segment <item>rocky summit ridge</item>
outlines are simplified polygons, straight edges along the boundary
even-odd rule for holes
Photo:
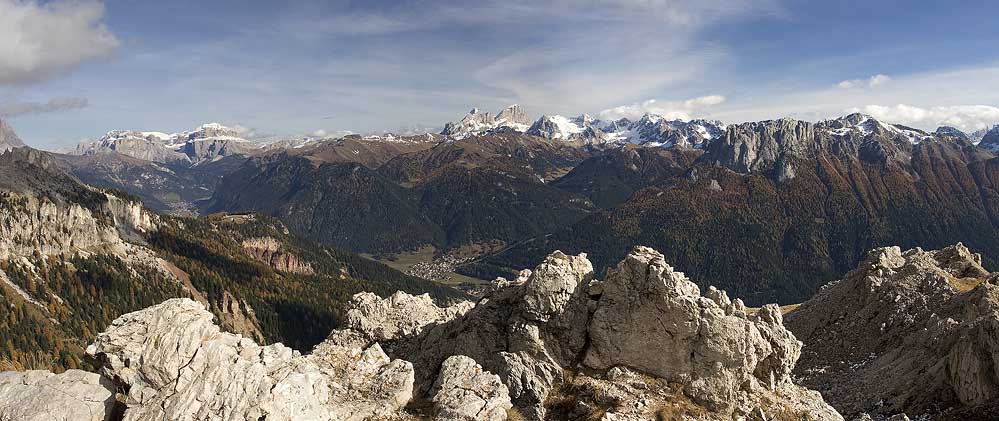
[[[874,249],[860,265],[843,279],[829,284],[787,317],[787,325],[807,345],[795,372],[804,384],[821,391],[830,402],[846,415],[867,413],[878,418],[901,413],[924,419],[995,419],[999,414],[999,373],[995,362],[999,359],[999,344],[995,340],[999,326],[999,275],[991,274],[981,266],[981,256],[958,244],[941,250],[927,251],[918,248],[904,251],[896,246]]]
[[[752,314],[740,301],[712,288],[701,295],[699,288],[669,266],[657,251],[639,246],[603,280],[597,280],[585,255],[571,256],[557,252],[513,281],[497,280],[492,291],[477,302],[438,308],[429,297],[397,293],[387,298],[359,293],[348,308],[346,325],[305,355],[280,344],[261,346],[250,339],[221,331],[200,302],[178,298],[117,318],[86,350],[101,368],[98,375],[73,371],[57,375],[31,372],[32,381],[21,381],[27,374],[0,374],[0,401],[19,402],[30,385],[43,382],[62,392],[42,406],[0,406],[0,418],[16,415],[34,420],[57,414],[74,419],[107,419],[113,411],[126,420],[179,419],[348,420],[375,419],[502,420],[514,415],[530,419],[779,419],[842,419],[817,393],[796,385],[790,375],[802,345],[783,325],[779,307],[767,306]]]
[[[260,147],[243,138],[239,130],[216,123],[206,123],[193,130],[170,134],[153,131],[111,130],[97,141],[80,143],[72,153],[76,155],[91,155],[114,152],[147,161],[162,163],[174,163],[178,162],[193,164],[214,160],[231,155],[248,155],[261,151]]]

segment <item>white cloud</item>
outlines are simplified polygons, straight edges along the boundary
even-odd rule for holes
[[[938,106],[926,108],[902,104],[892,106],[870,105],[849,110],[864,113],[885,121],[913,126],[929,127],[934,126],[951,126],[969,132],[989,127],[999,122],[999,107],[984,105],[972,105]]]
[[[87,107],[90,104],[86,98],[78,97],[57,97],[44,102],[23,101],[15,100],[8,100],[0,103],[0,116],[9,117],[32,114],[38,114],[59,111],[78,109]]]
[[[726,97],[719,95],[709,95],[690,99],[683,101],[661,101],[652,99],[637,103],[610,108],[601,111],[597,114],[601,119],[614,120],[622,118],[637,119],[647,113],[661,115],[669,119],[676,119],[687,120],[697,117],[703,109],[724,103]]]
[[[861,79],[844,80],[838,83],[837,87],[844,89],[849,89],[863,87],[867,87],[874,88],[885,84],[891,81],[891,77],[884,74],[876,74],[865,80]]]
[[[885,84],[891,80],[889,76],[882,74],[878,74],[873,76],[869,79],[869,86],[874,87]]]
[[[119,45],[119,40],[103,25],[104,8],[102,4],[94,1],[61,1],[43,4],[32,0],[0,0],[0,79],[0,84],[23,84],[41,81],[68,70],[84,62],[107,56]]]

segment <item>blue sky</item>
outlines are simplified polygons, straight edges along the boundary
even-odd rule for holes
[[[30,145],[47,148],[67,147],[115,128],[180,132],[211,120],[247,129],[247,136],[300,135],[315,133],[398,131],[436,127],[460,117],[473,106],[495,111],[512,102],[525,106],[532,115],[592,113],[608,117],[631,116],[650,111],[683,118],[704,117],[736,122],[789,116],[813,120],[833,117],[860,110],[887,120],[929,129],[948,123],[969,131],[999,122],[999,27],[999,2],[701,0],[407,1],[289,1],[177,1],[37,2],[29,0],[0,0],[0,110]]]

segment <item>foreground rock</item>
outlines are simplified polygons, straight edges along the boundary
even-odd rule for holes
[[[845,414],[867,413],[884,417],[904,413],[911,417],[924,415],[932,419],[993,419],[999,415],[999,338],[999,277],[989,274],[981,265],[981,258],[960,244],[937,251],[910,250],[903,252],[897,247],[875,249],[858,267],[843,279],[827,285],[813,298],[788,315],[788,326],[807,345],[797,370],[805,385],[819,389],[830,403]]]
[[[507,388],[500,380],[498,376],[485,371],[470,358],[463,356],[452,356],[445,361],[441,368],[439,377],[434,387],[435,392],[433,396],[435,420],[451,420],[472,421],[479,420],[498,421],[507,419],[507,411],[512,408]]]
[[[173,299],[156,306],[120,317],[86,351],[103,363],[102,374],[128,390],[125,420],[299,420],[344,420],[397,417],[412,395],[413,377],[412,365],[405,361],[389,359],[377,344],[364,349],[343,347],[327,343],[318,345],[311,355],[304,356],[280,344],[261,346],[246,338],[223,332],[212,322],[212,315],[200,304],[188,299]]]
[[[500,280],[477,304],[463,303],[441,309],[428,297],[399,293],[384,299],[368,293],[357,294],[347,310],[346,329],[335,331],[308,356],[279,344],[262,347],[249,338],[222,332],[200,302],[180,298],[119,317],[86,351],[101,365],[100,376],[79,371],[57,376],[42,372],[6,373],[0,380],[0,411],[18,411],[8,419],[37,413],[39,418],[102,419],[107,416],[118,390],[124,420],[395,420],[429,416],[436,420],[503,420],[512,415],[532,419],[594,419],[617,420],[664,419],[798,419],[842,420],[818,393],[796,385],[790,378],[802,346],[784,326],[779,308],[770,305],[749,316],[741,301],[711,287],[702,297],[698,287],[668,265],[657,251],[639,246],[600,282],[585,255],[571,256],[555,251],[533,270],[525,270],[513,281]],[[31,393],[43,380],[64,394],[51,402],[65,402],[52,410]]]
[[[46,371],[33,370],[22,372],[0,372],[0,420],[48,421],[55,420],[79,420],[102,421],[108,419],[111,415],[115,400],[114,389],[108,380],[102,379],[100,375],[79,370],[69,370],[64,373],[56,375]]]
[[[503,282],[467,313],[452,312],[452,320],[438,318],[414,334],[391,338],[383,333],[416,323],[420,314],[440,314],[441,310],[428,301],[420,311],[391,304],[400,297],[372,302],[371,297],[357,296],[353,305],[369,309],[362,313],[379,315],[368,320],[356,312],[348,321],[348,330],[334,332],[330,340],[366,345],[381,340],[391,355],[415,362],[417,399],[430,399],[432,385],[454,356],[465,356],[498,376],[508,389],[515,409],[530,419],[557,418],[595,418],[601,414],[642,419],[661,417],[683,401],[683,415],[701,420],[735,417],[842,419],[817,393],[795,385],[789,377],[802,346],[783,326],[779,308],[768,305],[755,316],[748,316],[740,300],[731,301],[723,292],[712,289],[702,298],[696,285],[667,265],[660,253],[639,246],[601,282],[593,280],[593,267],[584,255],[570,256],[556,251],[533,271],[526,271],[514,282]]]

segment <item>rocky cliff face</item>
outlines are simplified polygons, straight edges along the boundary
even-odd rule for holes
[[[167,146],[162,139],[155,136],[133,131],[123,130],[114,130],[109,132],[96,142],[79,144],[76,149],[75,154],[80,155],[91,155],[114,152],[143,160],[162,163],[178,161],[190,163],[190,157]]]
[[[243,246],[246,251],[257,260],[270,266],[277,270],[285,272],[303,274],[311,274],[315,272],[309,263],[302,260],[293,254],[281,249],[281,244],[277,239],[270,237],[259,237],[248,239],[243,241]]]
[[[994,153],[999,153],[999,125],[995,125],[992,129],[985,131],[978,145]]]
[[[793,171],[794,161],[813,159],[820,153],[855,157],[863,161],[875,163],[906,163],[911,156],[913,145],[935,137],[923,131],[903,126],[884,123],[862,114],[852,114],[841,118],[813,123],[787,118],[776,120],[746,123],[728,126],[724,135],[707,144],[705,159],[742,173],[761,172],[775,170],[786,174]]]
[[[1,118],[0,120],[0,153],[2,153],[13,148],[16,148],[24,146],[23,142],[17,135],[9,124]]]
[[[999,342],[995,341],[999,327],[999,279],[981,267],[981,257],[959,244],[936,251],[916,249],[903,251],[896,247],[876,249],[853,271],[843,279],[828,284],[813,298],[788,315],[787,325],[805,344],[805,351],[796,370],[804,384],[820,390],[831,403],[845,414],[870,413],[876,417],[901,413],[933,419],[973,419],[994,417],[999,409],[995,403],[999,395],[999,374],[995,369],[999,356]]]

